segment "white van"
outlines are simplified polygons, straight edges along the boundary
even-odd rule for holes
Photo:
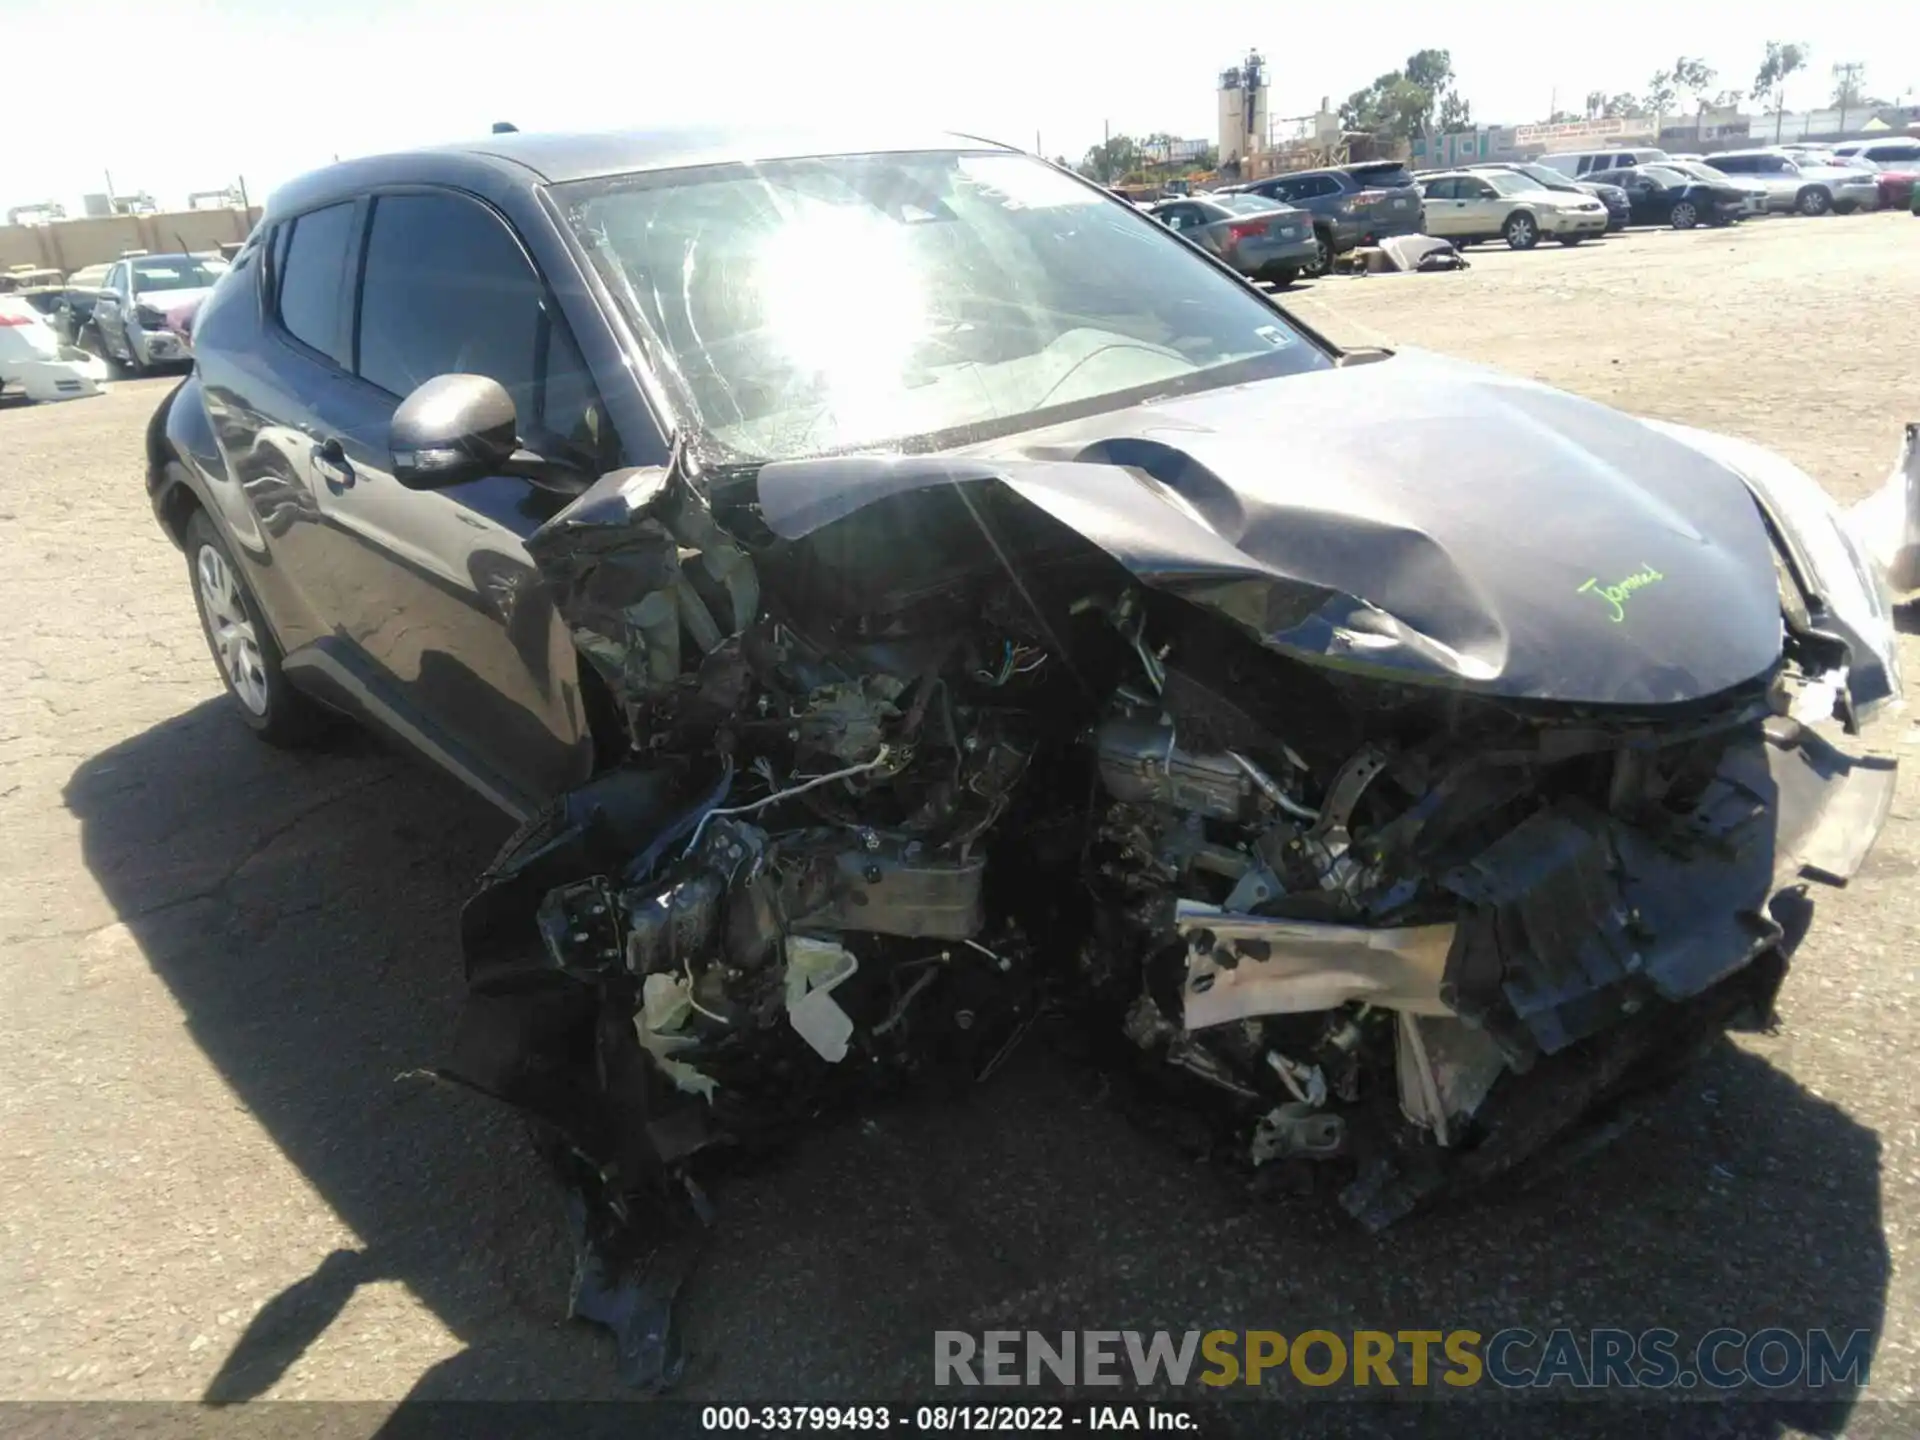
[[[1669,160],[1668,152],[1658,148],[1618,148],[1596,151],[1567,152],[1541,155],[1537,162],[1573,178],[1588,177],[1603,171]]]

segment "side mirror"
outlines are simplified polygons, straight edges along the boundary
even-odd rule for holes
[[[484,376],[454,373],[438,376],[421,384],[402,402],[391,419],[389,444],[394,477],[406,488],[430,491],[502,472],[517,448],[517,419],[513,402],[501,383]]]

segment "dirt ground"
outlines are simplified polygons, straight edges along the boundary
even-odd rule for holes
[[[0,1398],[617,1397],[606,1336],[563,1321],[569,1254],[557,1204],[507,1117],[405,1073],[439,1059],[458,1001],[456,910],[506,823],[450,783],[367,740],[296,757],[258,746],[223,709],[179,557],[152,522],[141,485],[141,428],[170,381],[154,379],[61,407],[0,409],[0,611],[13,627],[0,672]],[[1912,764],[1877,852],[1853,888],[1826,899],[1786,986],[1779,1033],[1729,1042],[1681,1086],[1662,1115],[1582,1172],[1373,1239],[1319,1200],[1258,1204],[1132,1129],[1085,1073],[1032,1049],[963,1103],[906,1108],[827,1128],[790,1162],[736,1180],[722,1193],[723,1229],[686,1298],[690,1396],[730,1400],[878,1400],[925,1390],[935,1328],[1452,1328],[1868,1328],[1877,1339],[1867,1400],[1920,1400],[1920,1118],[1911,1081],[1920,1063],[1920,764]],[[1510,369],[1649,415],[1725,430],[1778,448],[1850,501],[1885,477],[1904,421],[1920,417],[1920,221],[1876,215],[1649,234],[1520,255],[1481,246],[1468,273],[1303,283],[1287,302],[1338,339],[1420,345]],[[1799,1411],[1794,1426],[1910,1434],[1912,1413],[1839,1399]]]

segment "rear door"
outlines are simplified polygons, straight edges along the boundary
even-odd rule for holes
[[[1465,202],[1459,198],[1457,190],[1460,181],[1454,178],[1440,178],[1428,183],[1425,193],[1425,202],[1428,233],[1437,236],[1457,236],[1466,234],[1465,218]]]
[[[496,476],[433,492],[409,491],[392,478],[387,430],[399,401],[425,381],[449,372],[486,375],[500,382],[515,401],[522,443],[550,458],[571,460],[587,479],[618,464],[618,449],[593,379],[524,246],[504,219],[481,201],[453,190],[410,188],[371,196],[360,260],[351,370],[342,385],[341,424],[316,456],[316,499],[341,539],[338,565],[350,588],[340,618],[371,674],[447,764],[535,803],[583,780],[592,760],[572,643],[524,547],[524,538],[567,503],[565,497],[516,477]]]
[[[1463,176],[1456,181],[1457,207],[1463,235],[1494,235],[1499,233],[1510,207],[1491,183],[1479,176]]]

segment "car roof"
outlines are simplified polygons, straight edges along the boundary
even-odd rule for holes
[[[276,212],[300,208],[370,184],[403,182],[410,171],[438,162],[441,167],[478,168],[528,184],[560,183],[616,174],[830,155],[964,149],[1018,152],[998,142],[950,132],[867,125],[832,128],[708,125],[600,132],[508,132],[442,145],[369,156],[328,166],[292,181],[272,196],[268,208]]]

